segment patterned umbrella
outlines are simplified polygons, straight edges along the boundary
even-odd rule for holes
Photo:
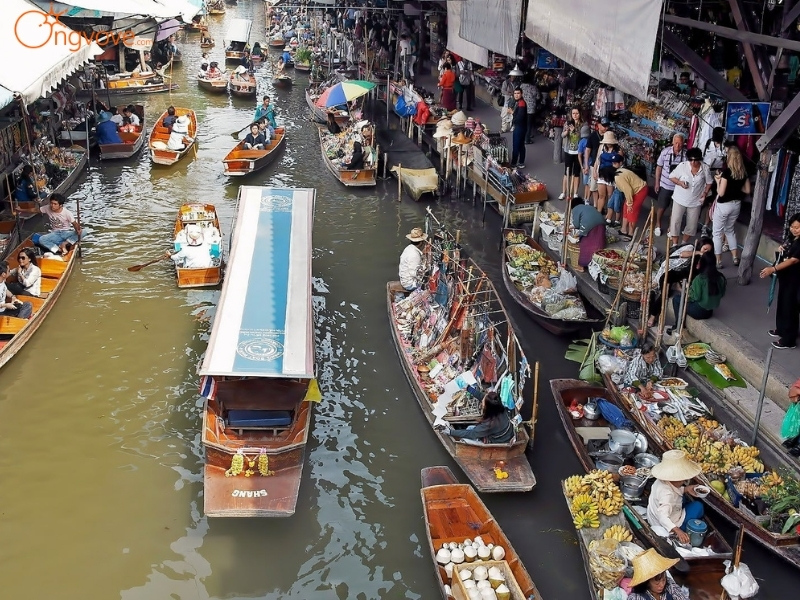
[[[326,89],[316,101],[317,106],[325,108],[342,105],[354,99],[364,95],[374,88],[376,84],[368,81],[360,80],[353,80],[338,83]]]

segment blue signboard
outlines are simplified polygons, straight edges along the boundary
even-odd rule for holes
[[[537,68],[542,70],[547,69],[558,69],[559,67],[558,60],[556,56],[544,49],[540,49],[537,58]]]
[[[770,108],[770,103],[766,102],[729,102],[727,106],[727,111],[725,123],[725,129],[727,134],[732,135],[762,135],[767,130]]]

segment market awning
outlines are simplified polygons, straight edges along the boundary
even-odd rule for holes
[[[138,15],[146,17],[163,18],[181,17],[188,21],[199,12],[200,8],[192,5],[185,0],[64,0],[52,3],[54,12],[65,13],[61,16],[85,18],[126,15]],[[34,0],[34,3],[46,12],[50,10],[51,1],[47,0]]]
[[[518,44],[522,11],[522,0],[462,0],[461,4],[460,29],[459,34],[463,39],[508,57],[515,57]]]
[[[488,53],[487,49],[461,37],[460,33],[461,23],[461,11],[463,2],[460,0],[449,0],[447,3],[447,49],[465,58],[473,63],[486,67],[488,64]]]
[[[224,39],[228,42],[234,41],[241,42],[248,42],[252,24],[251,20],[238,18],[232,20],[229,25]]]
[[[33,5],[23,0],[4,0],[4,18],[0,24],[0,54],[7,57],[0,72],[0,85],[10,91],[21,96],[26,104],[32,103],[53,89],[65,78],[93,57],[102,53],[103,49],[93,42],[87,42],[85,37],[42,13]]]
[[[10,104],[13,100],[13,93],[0,85],[0,109],[1,109]]]
[[[312,242],[315,190],[308,188],[281,188],[240,186],[238,208],[225,277],[200,375],[287,378],[312,378],[314,374],[314,335],[311,280]]]
[[[149,26],[145,27],[139,26],[132,29],[137,32],[135,36],[123,38],[123,42],[126,47],[144,51],[148,50],[152,47],[153,41],[153,33],[155,25],[151,19]],[[163,22],[158,25],[158,32],[156,36],[156,41],[161,41],[166,39],[171,35],[182,29],[182,25],[175,19],[170,19]]]
[[[615,87],[640,99],[646,98],[659,22],[663,0],[629,0],[625,2],[605,3],[600,10],[597,5],[586,0],[537,0],[528,4],[525,33],[527,37],[562,60],[604,83]]]
[[[203,10],[203,5],[202,0],[200,0],[193,2],[190,0],[154,0],[157,2],[165,6],[170,11],[174,13],[173,16],[179,16],[187,23],[191,22],[192,18]]]

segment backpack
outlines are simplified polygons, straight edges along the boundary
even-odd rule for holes
[[[463,66],[464,64],[462,60],[458,64],[458,68],[459,72],[458,79],[459,83],[463,86],[467,86],[472,84],[472,76],[471,72]]]

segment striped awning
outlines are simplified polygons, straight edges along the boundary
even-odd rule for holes
[[[223,286],[212,329],[209,343],[199,375],[289,378],[312,378],[314,374],[314,333],[311,278],[312,256],[312,236],[315,189],[242,186],[239,191],[239,204]]]

